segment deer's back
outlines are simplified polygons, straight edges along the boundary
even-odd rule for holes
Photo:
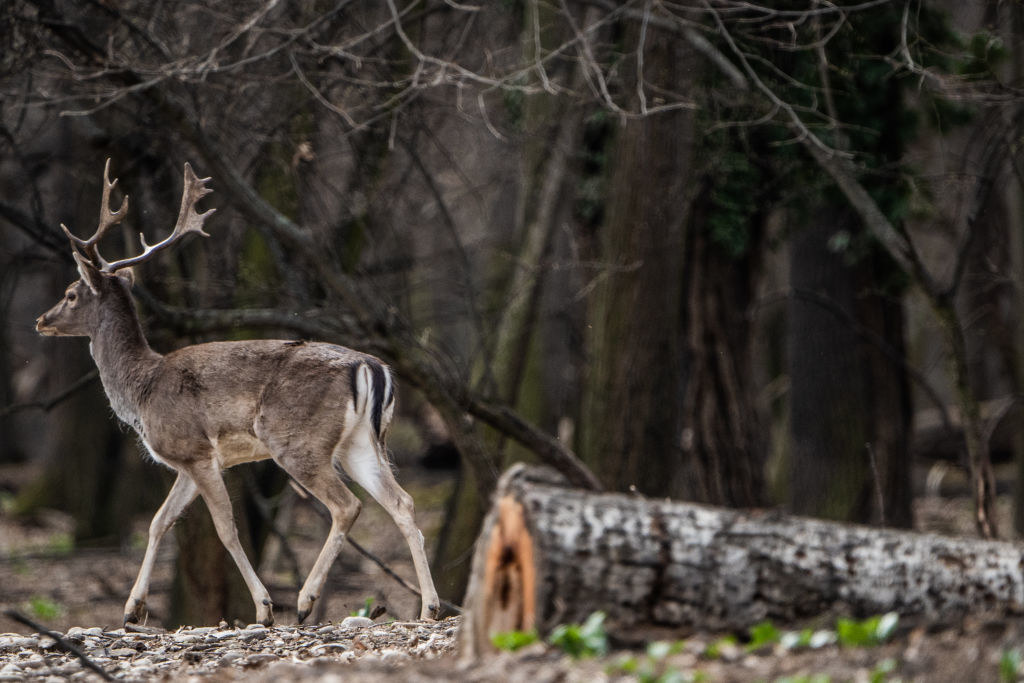
[[[158,458],[179,460],[209,456],[202,449],[213,448],[224,466],[269,457],[272,450],[332,448],[340,437],[351,402],[353,369],[363,362],[382,365],[375,357],[332,344],[265,340],[233,342],[214,342],[187,347],[164,356],[154,376],[142,416],[144,440]]]

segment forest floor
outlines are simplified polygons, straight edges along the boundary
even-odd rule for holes
[[[148,520],[136,520],[132,543],[113,548],[75,548],[70,540],[72,519],[50,512],[24,520],[0,513],[0,609],[23,613],[78,647],[89,661],[118,679],[223,681],[342,680],[592,681],[603,680],[684,681],[985,681],[1018,680],[1012,670],[1024,653],[1024,620],[972,618],[956,624],[900,623],[884,644],[869,646],[830,641],[815,647],[785,647],[778,642],[750,643],[750,634],[701,633],[669,634],[674,643],[648,648],[618,644],[607,655],[574,659],[557,647],[539,643],[480,662],[460,662],[456,652],[458,617],[431,623],[415,622],[419,600],[364,557],[347,548],[331,573],[331,589],[305,626],[294,626],[295,579],[285,560],[291,553],[302,567],[310,567],[327,528],[310,506],[297,500],[289,524],[288,543],[259,568],[274,594],[278,624],[269,628],[226,623],[162,631],[158,617],[167,615],[176,542],[169,536],[162,549],[150,596],[151,617],[145,633],[121,629],[122,608],[142,555],[141,543]],[[61,643],[0,615],[0,680],[102,680],[79,659],[63,650]],[[377,505],[367,503],[352,536],[404,577],[414,577],[407,550],[396,529]],[[968,500],[960,498],[921,498],[915,511],[921,529],[954,534],[971,534]],[[408,485],[417,501],[417,518],[428,537],[437,532],[450,483],[448,476],[419,472]],[[388,610],[374,621],[345,619],[369,598]],[[808,625],[825,633],[835,628],[835,619]],[[17,473],[0,471],[0,485]],[[778,631],[792,630],[792,625],[777,624]],[[1008,502],[1003,500],[1000,512],[1008,514]]]

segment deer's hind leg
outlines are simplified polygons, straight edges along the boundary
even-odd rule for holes
[[[415,523],[413,499],[397,482],[384,452],[382,443],[373,434],[367,423],[356,429],[348,448],[339,453],[339,458],[346,472],[369,493],[392,517],[406,541],[411,553],[421,592],[421,608],[420,619],[435,619],[439,613],[440,603],[432,578],[424,546],[424,537]]]
[[[298,435],[292,430],[275,431],[266,409],[257,425],[256,433],[268,448],[274,460],[299,484],[324,504],[331,515],[331,526],[322,548],[299,593],[297,604],[297,619],[300,624],[309,615],[315,602],[320,596],[331,566],[344,546],[346,536],[361,510],[361,502],[344,484],[339,473],[334,467],[332,454],[340,439],[344,441],[347,437],[343,428],[342,434],[318,434],[314,429]]]
[[[314,456],[308,453],[305,458],[284,456],[274,458],[293,478],[326,506],[331,516],[331,527],[316,561],[300,591],[297,604],[298,622],[302,623],[312,610],[314,602],[319,598],[331,567],[344,545],[346,536],[361,511],[361,504],[357,497],[345,486],[332,463],[330,451]]]

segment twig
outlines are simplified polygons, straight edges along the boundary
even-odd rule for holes
[[[60,634],[46,628],[14,610],[7,609],[3,612],[5,616],[53,639],[61,649],[77,657],[85,667],[95,672],[107,681],[115,680],[109,673],[94,662],[78,648]]]
[[[872,472],[872,476],[874,484],[874,490],[878,507],[879,521],[880,526],[886,526],[885,505],[880,476],[874,451],[872,444],[868,441],[865,445],[869,458],[869,461]]]
[[[49,399],[38,401],[11,404],[0,409],[0,417],[4,417],[18,411],[30,409],[39,409],[45,412],[50,410],[93,381],[98,377],[98,370],[94,369],[81,377],[60,393]]]
[[[350,545],[365,557],[375,563],[384,572],[405,588],[414,594],[422,598],[422,595],[419,590],[410,584],[387,565],[377,556],[362,546],[349,536],[345,536]],[[456,613],[462,613],[462,607],[440,598],[440,601],[445,608]]]

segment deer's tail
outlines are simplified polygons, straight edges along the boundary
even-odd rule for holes
[[[384,364],[374,359],[359,362],[353,374],[352,383],[353,402],[356,413],[369,422],[374,434],[379,441],[383,441],[393,413],[395,399],[394,382],[391,370]]]

